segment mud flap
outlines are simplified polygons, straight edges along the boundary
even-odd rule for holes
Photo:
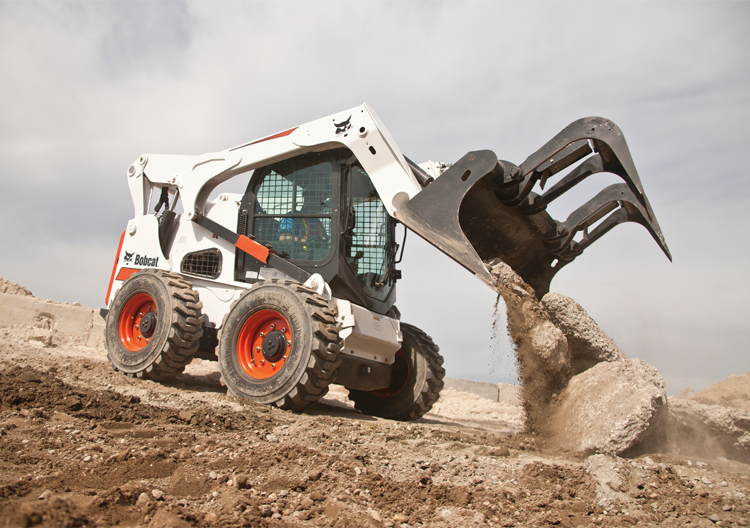
[[[600,117],[588,117],[572,123],[519,166],[501,160],[490,150],[470,152],[396,212],[395,218],[469,270],[495,290],[497,285],[483,262],[498,258],[502,259],[542,296],[549,291],[550,283],[556,273],[582,253],[584,249],[618,224],[630,221],[644,226],[671,261],[671,255],[644,191],[622,132],[613,122]],[[608,186],[588,202],[576,210],[563,222],[553,219],[545,210],[548,204],[590,176],[601,172],[609,172],[621,177],[625,183]],[[532,192],[536,185],[543,191],[548,179],[578,163],[543,194]]]

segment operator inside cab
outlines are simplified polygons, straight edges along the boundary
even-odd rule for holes
[[[293,241],[301,244],[304,249],[307,249],[308,241],[312,243],[315,239],[320,240],[327,235],[324,226],[318,217],[300,218],[285,217],[280,220],[278,238],[279,241]],[[303,205],[297,213],[301,213],[320,214],[323,210],[322,206],[324,201],[317,198],[313,189],[307,188],[302,192],[303,200]],[[291,215],[295,211],[290,211],[286,214]]]

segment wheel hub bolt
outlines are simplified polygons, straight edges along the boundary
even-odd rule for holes
[[[270,327],[272,329],[276,328],[275,327],[275,324],[271,324]]]
[[[261,365],[264,365],[265,364],[265,360],[262,359],[261,361]]]
[[[264,337],[264,332],[260,332],[260,337]]]

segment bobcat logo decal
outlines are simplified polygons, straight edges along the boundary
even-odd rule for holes
[[[124,263],[130,263],[133,257],[134,253],[135,252],[128,253],[126,250],[125,255],[123,258]]]
[[[335,133],[336,134],[344,133],[344,137],[348,136],[348,130],[352,127],[350,122],[352,116],[348,116],[350,117],[340,123],[333,123],[336,128]]]

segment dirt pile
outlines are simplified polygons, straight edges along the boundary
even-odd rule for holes
[[[691,400],[706,405],[717,405],[734,408],[750,412],[750,372],[740,375],[730,375],[727,379],[712,386],[700,392],[696,393],[689,388],[678,398],[682,399]]]
[[[17,284],[7,280],[0,278],[0,293],[5,293],[14,295],[18,295],[31,297],[33,296],[32,292],[21,286]]]

